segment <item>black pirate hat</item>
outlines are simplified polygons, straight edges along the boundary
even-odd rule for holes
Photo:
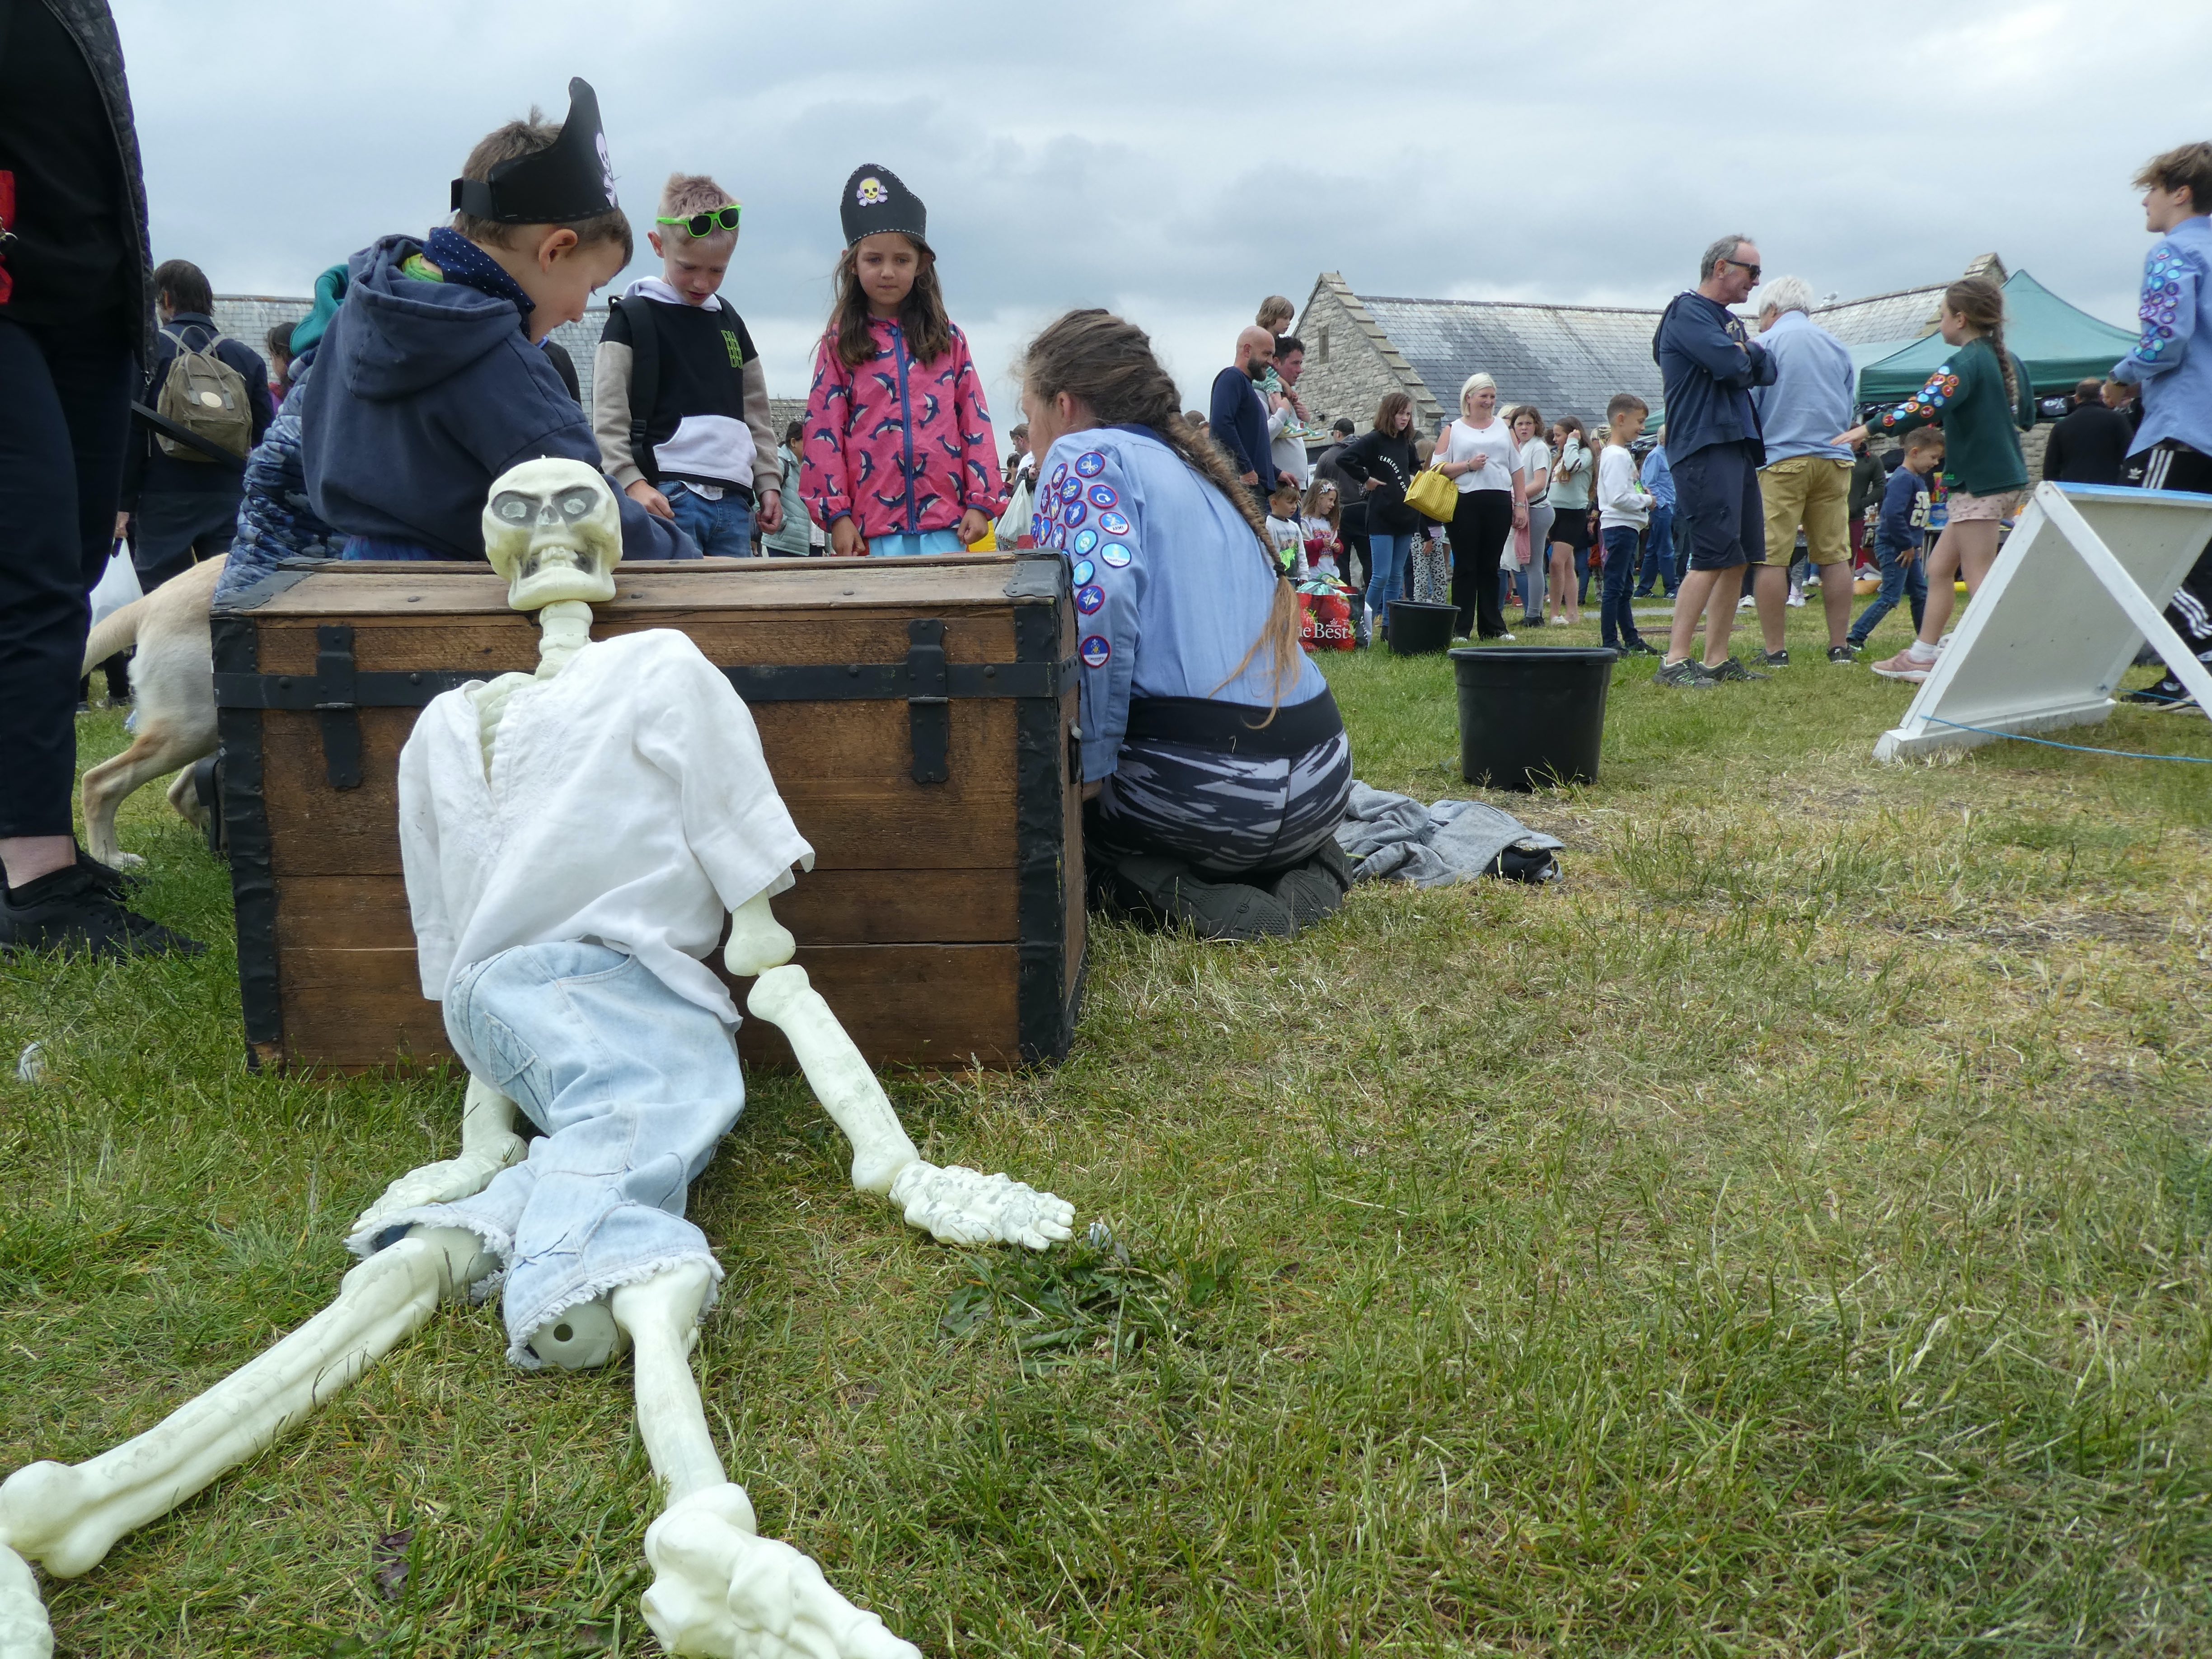
[[[890,170],[876,164],[863,164],[848,179],[841,201],[842,222],[848,248],[866,236],[879,233],[898,233],[926,246],[926,210],[921,201]]]
[[[569,111],[556,142],[545,149],[494,165],[487,179],[455,179],[452,185],[452,209],[477,217],[505,223],[566,223],[592,217],[618,206],[596,96],[592,86],[580,77],[569,81]]]

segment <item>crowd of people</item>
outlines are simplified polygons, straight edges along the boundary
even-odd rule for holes
[[[1939,325],[1952,354],[1915,397],[1861,422],[1849,354],[1813,319],[1809,287],[1764,271],[1748,237],[1720,238],[1657,325],[1665,427],[1633,392],[1611,398],[1601,429],[1502,400],[1491,374],[1467,378],[1453,418],[1424,434],[1403,392],[1322,432],[1300,390],[1306,356],[1287,298],[1269,296],[1198,410],[1186,410],[1139,329],[1099,312],[1074,312],[1042,332],[1022,362],[1024,416],[1002,461],[966,337],[948,315],[921,198],[887,167],[856,167],[838,192],[843,242],[803,419],[775,433],[753,337],[721,289],[738,247],[741,206],[704,173],[669,178],[647,235],[660,270],[629,283],[610,307],[586,410],[574,367],[549,338],[634,256],[592,89],[575,80],[565,122],[509,121],[474,146],[453,185],[449,223],[381,237],[320,275],[310,314],[256,350],[219,332],[205,274],[183,259],[150,264],[143,187],[113,22],[99,0],[19,9],[0,70],[0,175],[12,185],[0,260],[0,692],[12,714],[0,735],[0,947],[186,948],[122,903],[120,882],[72,839],[73,720],[90,592],[122,534],[146,587],[216,556],[232,592],[287,558],[480,561],[487,489],[518,462],[553,456],[590,464],[617,491],[626,557],[772,551],[886,557],[1030,546],[1065,552],[1079,620],[1084,791],[1114,892],[1190,917],[1189,892],[1218,883],[1218,910],[1273,932],[1342,890],[1328,832],[1350,788],[1349,747],[1327,686],[1300,648],[1305,596],[1349,600],[1353,647],[1388,639],[1392,600],[1449,605],[1458,634],[1479,641],[1580,620],[1595,576],[1604,642],[1660,658],[1659,683],[1688,689],[1762,677],[1784,664],[1793,548],[1818,574],[1832,662],[1851,662],[1889,610],[1911,605],[1917,637],[1875,672],[1924,678],[1953,609],[1953,574],[1978,586],[2027,482],[2017,433],[2035,416],[2027,368],[2004,347],[2002,292],[1975,277],[1947,290]],[[2212,491],[2212,354],[2189,349],[2211,249],[2212,144],[2158,156],[2142,175],[2149,229],[2140,343],[2059,424],[2045,463],[2053,476]],[[2212,657],[2212,579],[2202,562],[2174,607],[2185,639]],[[1664,650],[1642,639],[1632,600],[1660,586],[1675,600]],[[1728,651],[1739,601],[1755,609],[1763,647],[1748,665]],[[1856,554],[1879,568],[1880,592],[1853,618]],[[1194,878],[1159,885],[1162,859]]]

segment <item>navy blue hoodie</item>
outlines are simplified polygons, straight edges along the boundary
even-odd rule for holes
[[[342,534],[416,544],[441,558],[483,559],[481,519],[491,481],[518,463],[540,458],[570,458],[599,469],[601,458],[587,420],[542,350],[527,340],[517,305],[461,284],[410,278],[400,267],[423,246],[416,238],[394,234],[352,256],[345,299],[325,334],[304,390],[302,460],[313,511]],[[620,495],[626,560],[697,556],[689,537]]]

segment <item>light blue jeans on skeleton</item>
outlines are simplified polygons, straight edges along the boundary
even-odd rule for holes
[[[529,1337],[562,1311],[688,1260],[703,1260],[720,1279],[705,1235],[684,1218],[687,1191],[743,1109],[743,1082],[731,1031],[710,1012],[677,994],[632,957],[600,944],[573,941],[514,947],[464,970],[443,1003],[447,1032],[471,1074],[501,1089],[544,1132],[524,1162],[501,1171],[477,1196],[390,1217],[374,1243],[392,1243],[411,1225],[459,1226],[477,1234],[507,1267],[502,1303],[512,1361],[536,1369]]]

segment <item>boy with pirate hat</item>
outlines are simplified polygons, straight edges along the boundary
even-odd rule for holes
[[[302,460],[312,505],[343,539],[345,558],[482,560],[482,507],[491,481],[523,460],[554,457],[602,465],[591,427],[540,346],[556,325],[580,319],[589,297],[631,260],[632,229],[618,203],[593,88],[572,79],[568,119],[556,130],[538,115],[504,125],[477,144],[452,186],[453,222],[424,237],[388,235],[352,257],[344,301],[330,324],[304,400]],[[696,548],[678,528],[623,500],[624,556],[646,559],[696,556]]]

